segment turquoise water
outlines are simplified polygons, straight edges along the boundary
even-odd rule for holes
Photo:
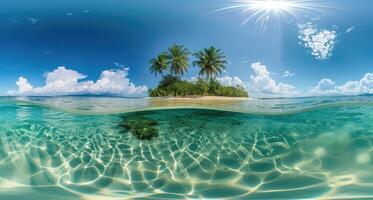
[[[0,98],[0,199],[166,199],[308,199],[373,198],[373,97],[337,97],[282,99],[258,99],[208,105],[197,102],[182,106],[176,102],[168,102],[164,105],[153,102],[149,99],[135,99],[80,97],[40,98],[5,98]],[[135,117],[151,119],[157,122],[155,127],[159,135],[151,140],[140,141],[121,125],[124,120]]]

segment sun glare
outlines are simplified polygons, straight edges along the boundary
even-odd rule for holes
[[[250,21],[254,21],[255,23],[259,23],[265,28],[270,21],[275,21],[275,19],[292,17],[296,17],[300,15],[300,13],[307,14],[312,14],[313,11],[320,11],[327,6],[315,2],[318,0],[240,0],[232,2],[234,5],[226,7],[220,9],[215,11],[216,12],[235,9],[238,10],[246,17],[242,24],[243,26]]]
[[[251,7],[254,9],[259,9],[269,11],[290,10],[294,5],[290,2],[284,1],[258,1],[256,2],[252,2],[252,3]]]

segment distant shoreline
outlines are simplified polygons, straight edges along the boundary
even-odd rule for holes
[[[177,97],[170,97],[166,96],[164,97],[148,97],[151,99],[161,99],[178,100],[248,100],[251,98],[249,97],[234,97],[216,96],[195,96]]]

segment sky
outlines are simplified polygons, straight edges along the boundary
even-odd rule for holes
[[[149,73],[149,60],[165,50],[172,44],[182,44],[193,52],[212,46],[222,49],[229,62],[224,73],[217,79],[224,85],[242,85],[252,96],[296,96],[373,93],[373,23],[372,0],[279,0],[290,6],[295,2],[300,5],[297,9],[283,8],[283,10],[271,7],[275,0],[265,4],[251,4],[247,1],[215,0],[69,0],[0,0],[0,11],[0,95],[58,95],[86,93],[101,94],[115,94],[123,96],[146,96],[147,90],[156,86],[160,78]],[[259,8],[265,8],[262,20],[257,21],[258,14],[245,23],[251,13],[242,11],[250,9],[257,12]],[[190,79],[198,75],[198,67],[192,66],[184,78]],[[242,6],[229,9],[223,9],[231,6]]]

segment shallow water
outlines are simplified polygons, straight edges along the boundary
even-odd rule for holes
[[[73,199],[147,199],[256,199],[373,198],[373,112],[372,97],[339,97],[257,100],[204,103],[199,102],[183,103],[168,100],[164,103],[155,103],[147,99],[91,98],[75,97],[62,98],[0,98],[0,199]],[[155,126],[160,136],[149,141],[140,141],[120,126],[123,120],[132,116],[152,118],[159,123]]]

